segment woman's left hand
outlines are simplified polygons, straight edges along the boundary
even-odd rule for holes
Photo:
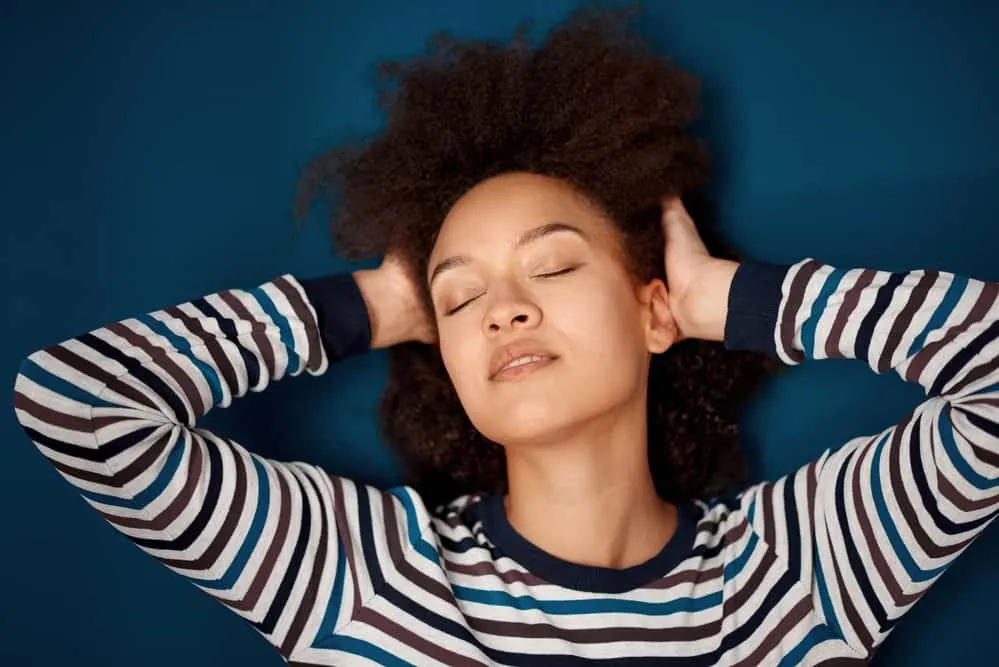
[[[738,263],[733,261],[711,257],[692,219],[679,198],[669,198],[662,201],[662,221],[665,240],[665,268],[670,299],[670,307],[678,328],[681,339],[693,338],[717,341],[723,340],[728,306],[729,291]]]

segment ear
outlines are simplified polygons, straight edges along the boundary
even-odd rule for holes
[[[649,352],[655,354],[663,353],[679,340],[679,331],[671,311],[669,293],[663,281],[658,278],[638,287],[638,298],[641,305],[644,322],[646,344]]]

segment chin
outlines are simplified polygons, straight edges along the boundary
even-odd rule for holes
[[[556,439],[559,435],[571,429],[573,425],[580,422],[580,411],[562,401],[536,399],[519,401],[512,405],[495,405],[484,411],[484,418],[472,421],[483,435],[493,441],[503,445],[511,445],[540,443]]]

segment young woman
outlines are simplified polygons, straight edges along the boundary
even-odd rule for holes
[[[110,523],[150,554],[248,620],[294,665],[842,664],[866,662],[897,621],[994,517],[999,503],[999,285],[936,271],[900,273],[835,268],[811,259],[781,267],[711,255],[679,198],[704,178],[704,152],[685,132],[694,110],[691,82],[605,16],[583,13],[553,32],[540,47],[444,43],[433,56],[395,70],[386,131],[362,148],[318,160],[306,188],[331,185],[343,195],[335,227],[346,250],[389,253],[379,269],[308,279],[285,275],[251,289],[225,291],[102,327],[28,356],[15,383],[16,416],[42,453]],[[398,350],[386,403],[387,431],[412,465],[414,485],[372,489],[306,464],[263,460],[231,440],[196,426],[206,412],[288,376],[322,373],[345,356],[392,345]],[[760,374],[760,358],[736,350],[767,354],[787,365],[828,357],[854,358],[926,388],[927,401],[893,427],[849,442],[780,480],[720,495],[739,480],[732,415],[723,399]],[[426,499],[457,489],[468,491],[439,506]]]

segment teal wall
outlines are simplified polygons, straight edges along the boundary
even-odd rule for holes
[[[0,6],[0,195],[6,294],[2,369],[11,384],[20,359],[32,350],[106,323],[227,287],[248,287],[287,271],[310,276],[346,267],[334,259],[318,216],[301,234],[294,234],[290,208],[297,172],[311,155],[347,135],[379,127],[369,76],[375,60],[415,53],[430,32],[446,27],[463,36],[506,36],[523,17],[548,27],[576,3],[565,0],[481,2],[461,0],[349,2],[37,2],[5,0]],[[787,262],[809,255],[834,264],[892,269],[941,268],[999,280],[999,128],[999,2],[891,2],[800,3],[796,2],[649,1],[642,28],[706,82],[704,130],[720,159],[717,187],[724,227],[733,240],[755,258]],[[11,408],[0,425],[6,458],[0,469],[0,638],[0,664],[91,667],[277,665],[280,661],[250,627],[144,556],[99,520],[44,462],[16,426]],[[346,362],[322,379],[295,379],[212,415],[209,423],[268,456],[314,460],[335,472],[380,485],[396,481],[399,469],[375,436],[374,407],[383,381],[385,358],[374,354]],[[857,362],[826,362],[797,368],[776,382],[745,419],[756,476],[777,476],[853,435],[878,431],[916,404],[920,394],[893,377],[877,377]],[[915,666],[996,664],[999,530],[991,530],[947,574],[890,637],[876,664]]]

